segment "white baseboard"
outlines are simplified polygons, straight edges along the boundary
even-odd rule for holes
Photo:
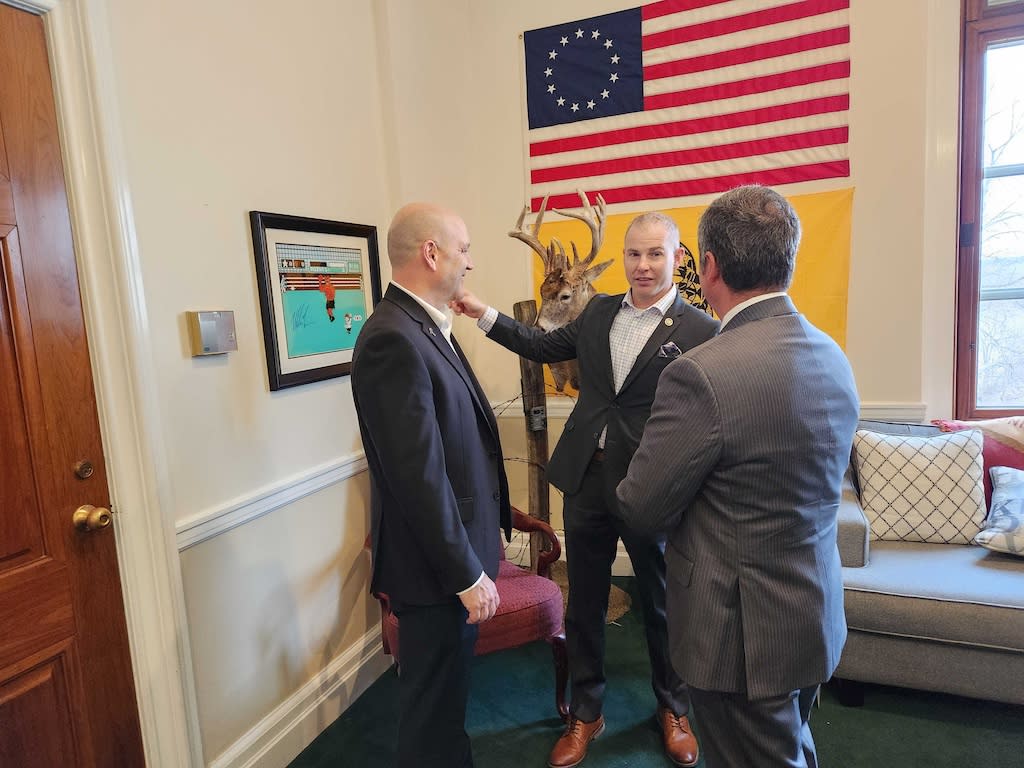
[[[924,420],[927,408],[926,404],[918,402],[891,402],[867,401],[861,403],[860,418],[874,420],[920,422]],[[550,395],[546,399],[547,417],[554,419],[563,419],[569,416],[575,404],[575,399],[567,396]],[[521,402],[510,406],[506,403],[493,403],[491,404],[499,418],[508,419],[524,417]]]
[[[529,566],[529,534],[517,531],[513,531],[512,541],[506,546],[506,556],[509,561],[521,566]],[[627,552],[621,540],[617,544],[616,556],[612,566],[612,576],[633,576],[632,566]],[[564,531],[558,529],[556,533],[562,548],[561,560],[565,561],[565,546]]]
[[[391,657],[383,655],[379,624],[368,632],[351,648],[333,661],[313,679],[299,689],[211,762],[208,768],[284,768],[329,725],[355,701],[391,664]]]
[[[924,421],[927,410],[926,404],[922,403],[900,402],[879,402],[861,402],[860,418],[866,420],[895,421],[920,423]]]

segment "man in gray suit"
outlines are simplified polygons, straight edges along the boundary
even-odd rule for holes
[[[707,768],[815,767],[818,763],[807,718],[819,685],[830,677],[839,660],[846,636],[840,561],[836,541],[840,489],[858,417],[858,400],[851,368],[838,345],[799,314],[785,292],[791,281],[800,234],[800,222],[786,199],[767,187],[745,186],[722,195],[703,213],[698,230],[702,290],[723,322],[719,336],[670,363],[661,377],[650,419],[624,480],[617,488],[620,511],[629,527],[651,533],[667,530],[667,605],[672,662],[689,687],[699,723]]]

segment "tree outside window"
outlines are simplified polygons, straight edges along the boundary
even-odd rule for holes
[[[1024,412],[1024,2],[1017,0],[967,0],[964,35],[964,91],[962,121],[961,207],[957,339],[957,417],[966,418]]]

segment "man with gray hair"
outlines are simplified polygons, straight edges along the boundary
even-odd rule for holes
[[[698,228],[701,286],[722,322],[720,335],[681,356],[664,370],[641,443],[616,494],[625,524],[648,533],[667,532],[667,606],[672,659],[697,708],[706,768],[813,768],[818,765],[808,720],[813,698],[837,666],[846,636],[841,570],[837,546],[837,509],[858,415],[858,400],[852,370],[838,345],[799,314],[785,291],[792,280],[801,223],[787,200],[768,187],[744,186],[720,196],[704,212]]]

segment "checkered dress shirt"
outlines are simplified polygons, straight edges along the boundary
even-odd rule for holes
[[[626,292],[609,332],[609,344],[612,366],[614,389],[618,393],[632,368],[640,352],[675,300],[676,290],[670,290],[657,303],[643,310],[636,308],[632,301],[631,292]],[[599,448],[604,447],[607,430],[605,425],[598,442]]]
[[[637,309],[632,302],[631,292],[627,292],[622,301],[620,309],[613,321],[609,334],[609,346],[611,356],[615,391],[618,392],[633,366],[639,353],[676,299],[676,291],[670,290],[657,303],[643,310]]]

